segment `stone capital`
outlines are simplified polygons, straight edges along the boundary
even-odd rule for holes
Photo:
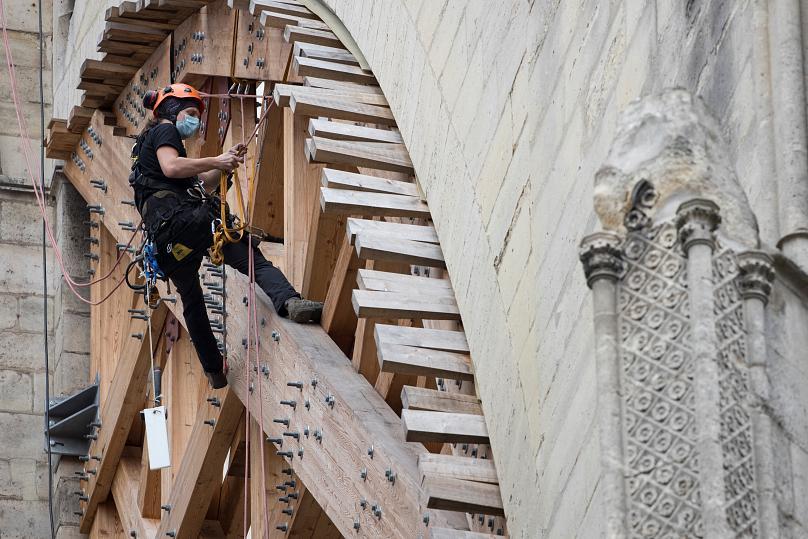
[[[587,284],[591,289],[594,282],[600,279],[610,279],[616,281],[623,270],[622,251],[620,247],[621,239],[617,234],[610,232],[598,232],[587,236],[581,242],[579,253],[579,257],[584,267]]]
[[[709,199],[695,198],[681,204],[677,210],[676,223],[679,234],[679,238],[686,254],[693,245],[700,244],[705,244],[714,250],[715,244],[715,238],[714,233],[721,221],[718,205]]]
[[[738,284],[744,299],[756,298],[761,300],[765,306],[768,301],[775,275],[773,263],[773,259],[767,254],[761,251],[747,251],[737,255],[738,266],[740,274]]]

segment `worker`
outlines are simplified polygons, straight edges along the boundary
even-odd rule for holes
[[[143,99],[144,106],[153,111],[153,116],[138,137],[132,152],[133,163],[130,183],[134,190],[136,207],[142,217],[147,236],[152,241],[155,258],[160,270],[173,283],[181,298],[186,326],[210,385],[216,389],[227,386],[226,374],[223,370],[223,358],[211,329],[198,273],[204,256],[213,243],[212,231],[220,214],[210,194],[220,183],[221,174],[231,172],[244,162],[245,146],[239,143],[216,157],[188,158],[183,141],[198,135],[205,106],[198,91],[187,84],[173,84],[155,92],[147,92]],[[245,231],[240,242],[225,244],[222,250],[224,262],[244,274],[248,274],[249,249],[253,249],[255,282],[268,294],[278,314],[299,323],[319,322],[323,303],[302,299],[280,270],[268,262],[257,247],[257,239]]]

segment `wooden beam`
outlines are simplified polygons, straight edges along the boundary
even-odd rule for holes
[[[270,28],[284,29],[289,26],[314,29],[324,31],[329,31],[329,27],[321,21],[278,12],[279,11],[262,11],[259,18],[260,25]]]
[[[402,195],[395,195],[383,193],[374,193],[343,189],[321,188],[320,200],[323,211],[353,215],[368,215],[388,217],[407,217],[428,219],[431,215],[428,207],[425,202],[415,197]]]
[[[294,58],[294,68],[299,76],[308,76],[324,78],[345,82],[350,82],[361,84],[373,85],[377,84],[376,79],[372,72],[365,70],[358,66],[323,60],[319,59],[296,56]]]
[[[346,229],[350,244],[355,245],[356,237],[360,234],[367,232],[379,234],[383,234],[390,238],[403,239],[431,243],[439,243],[436,231],[434,227],[430,225],[424,226],[385,221],[379,221],[364,219],[352,218],[348,217],[346,224]]]
[[[350,356],[353,345],[358,320],[351,304],[351,292],[356,286],[356,279],[357,271],[362,263],[356,255],[355,249],[351,245],[346,237],[340,249],[326,296],[321,322],[323,328],[346,355]]]
[[[461,331],[442,330],[422,328],[415,328],[387,325],[378,325],[376,331],[377,341],[384,345],[401,345],[469,354],[469,348],[465,333]],[[369,279],[368,275],[377,275],[369,270],[365,270],[362,275],[366,283]]]
[[[250,5],[250,9],[265,9],[280,13],[287,14],[309,19],[318,19],[318,17],[302,4],[271,0],[251,0]]]
[[[416,197],[420,197],[417,185],[413,183],[395,180],[362,174],[346,172],[325,167],[322,172],[322,187],[337,189],[344,189],[368,192],[383,193]],[[319,122],[337,125],[346,125],[312,119],[309,125],[309,132],[312,133],[312,126],[315,122]],[[437,243],[436,235],[433,243]],[[375,226],[385,226],[381,224]]]
[[[268,116],[259,138],[259,159],[255,173],[254,192],[249,202],[251,206],[248,211],[253,225],[276,237],[284,237],[284,142],[285,124],[283,109],[277,106],[270,105]]]
[[[307,97],[327,99],[332,99],[384,107],[388,107],[389,105],[385,97],[376,93],[370,92],[361,92],[353,90],[335,89],[328,89],[302,86],[291,84],[276,84],[272,94],[274,102],[280,106],[285,107],[290,106],[291,96],[296,95],[302,97]]]
[[[419,319],[440,320],[460,320],[460,313],[454,298],[449,296],[432,298],[424,296],[416,291],[408,293],[372,291],[368,290],[354,290],[352,294],[352,303],[359,318]]]
[[[387,372],[411,374],[447,378],[456,380],[473,381],[474,376],[468,355],[393,344],[379,343],[377,335],[378,360],[382,371]]]
[[[305,87],[325,88],[335,90],[340,90],[361,92],[374,93],[379,95],[383,95],[383,92],[380,87],[371,85],[359,84],[350,82],[338,81],[331,79],[307,76],[303,78]]]
[[[95,474],[90,475],[85,490],[88,500],[83,503],[83,514],[80,523],[82,533],[89,533],[98,504],[107,498],[111,487],[117,465],[133,420],[143,402],[143,395],[150,364],[150,352],[148,339],[143,338],[136,347],[132,345],[122,346],[108,396],[103,402],[100,417],[102,426],[97,433],[97,439],[92,441],[89,452],[90,456],[100,456],[101,460],[96,464],[86,464],[84,469],[95,468]],[[159,333],[165,320],[167,309],[162,305],[151,312],[152,331]],[[127,334],[144,333],[142,320],[131,318]]]
[[[428,530],[428,539],[492,539],[496,538],[501,539],[508,536],[495,535],[464,530],[459,530],[447,528],[429,527]]]
[[[403,407],[414,410],[438,411],[452,413],[463,413],[477,415],[482,415],[482,410],[479,399],[475,396],[464,394],[410,386],[402,387],[401,398]]]
[[[414,169],[408,153],[402,144],[395,144],[364,142],[337,140],[314,137],[306,141],[307,157],[310,161],[335,164],[343,164],[405,173],[410,175],[414,173]]]
[[[403,409],[401,416],[407,441],[427,442],[432,441],[447,443],[490,443],[484,417],[469,414],[449,413]]]
[[[358,61],[351,52],[344,48],[338,47],[331,47],[302,42],[297,42],[294,47],[293,52],[293,56],[301,56],[307,58],[315,59],[350,65],[359,65]]]
[[[104,503],[99,504],[96,517],[89,532],[89,539],[125,539],[126,536],[115,505],[114,500],[110,499]]]
[[[427,476],[440,477],[492,484],[498,484],[499,482],[494,462],[489,459],[472,458],[441,454],[434,454],[424,453],[419,458],[419,470],[423,479]]]
[[[292,524],[289,528],[287,537],[291,538],[306,539],[312,538],[323,539],[339,539],[343,537],[339,531],[323,510],[309,490],[303,488],[302,492],[294,514]]]
[[[334,119],[362,122],[392,126],[396,124],[395,120],[390,109],[384,106],[371,105],[347,97],[320,97],[321,92],[312,93],[303,90],[299,92],[293,91],[289,101],[289,105],[295,113],[313,117],[326,117]],[[376,98],[369,98],[365,100],[371,100]]]
[[[140,465],[138,459],[131,457],[124,457],[119,461],[112,487],[112,492],[124,529],[129,532],[136,531],[136,537],[155,537],[159,524],[159,506],[157,517],[145,517],[141,515],[138,500],[138,486],[140,478]],[[143,454],[147,453],[144,447]]]
[[[169,499],[170,511],[163,515],[157,537],[164,537],[167,532],[174,532],[177,538],[196,537],[202,527],[205,515],[214,489],[221,485],[223,463],[231,441],[238,427],[238,420],[244,408],[238,397],[232,389],[227,388],[220,390],[208,390],[208,396],[218,398],[220,405],[214,406],[208,402],[200,404],[193,430],[187,448],[176,475]],[[204,422],[213,420],[213,426]]]
[[[499,486],[490,484],[438,476],[426,476],[422,484],[428,508],[475,513],[481,513],[489,515],[504,515]]]
[[[334,121],[312,118],[309,124],[309,135],[317,137],[338,140],[385,143],[403,144],[403,138],[399,132],[391,130],[373,128]],[[418,196],[416,187],[416,193],[412,196]],[[400,182],[414,185],[409,182]]]
[[[332,31],[321,30],[299,26],[287,25],[284,30],[284,40],[293,45],[300,41],[334,47],[339,47],[343,44]]]
[[[381,234],[369,232],[364,232],[356,236],[355,244],[356,252],[360,259],[383,260],[407,264],[445,268],[446,264],[442,251],[439,244],[428,243],[396,238],[391,238]]]

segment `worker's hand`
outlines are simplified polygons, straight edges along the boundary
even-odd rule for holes
[[[229,153],[231,153],[238,156],[242,156],[246,153],[247,149],[247,147],[243,144],[242,143],[238,143],[229,150]]]
[[[222,171],[229,172],[238,167],[244,160],[243,156],[239,156],[228,151],[228,152],[223,153],[215,158],[215,168]]]

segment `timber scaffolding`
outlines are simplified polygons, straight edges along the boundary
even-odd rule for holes
[[[481,537],[506,534],[503,506],[481,405],[475,394],[472,360],[437,234],[394,117],[375,78],[312,11],[296,1],[209,2],[198,0],[123,1],[106,11],[106,26],[97,46],[104,58],[84,61],[81,70],[82,101],[65,120],[51,119],[47,141],[47,157],[66,160],[63,171],[91,208],[90,273],[101,277],[111,270],[139,222],[128,181],[132,140],[149,119],[141,101],[144,92],[175,82],[192,83],[210,95],[226,94],[234,79],[254,93],[260,87],[275,100],[246,157],[255,181],[248,213],[254,225],[285,240],[283,244],[262,244],[262,251],[306,297],[326,302],[321,325],[297,325],[277,316],[264,295],[258,301],[259,362],[246,369],[248,279],[228,269],[224,291],[218,281],[219,269],[202,266],[212,315],[230,364],[229,387],[210,390],[183,325],[181,301],[164,301],[151,312],[155,362],[163,371],[162,404],[166,406],[172,466],[150,471],[140,410],[151,406],[150,355],[143,296],[123,286],[106,302],[91,308],[91,378],[99,377],[99,410],[81,480],[81,531],[92,536],[175,537],[256,537]],[[189,157],[216,154],[256,128],[258,99],[209,97],[201,136],[187,144]],[[120,281],[132,254],[128,251],[109,279],[91,287],[91,299],[101,299]],[[162,282],[160,296],[172,299]]]

